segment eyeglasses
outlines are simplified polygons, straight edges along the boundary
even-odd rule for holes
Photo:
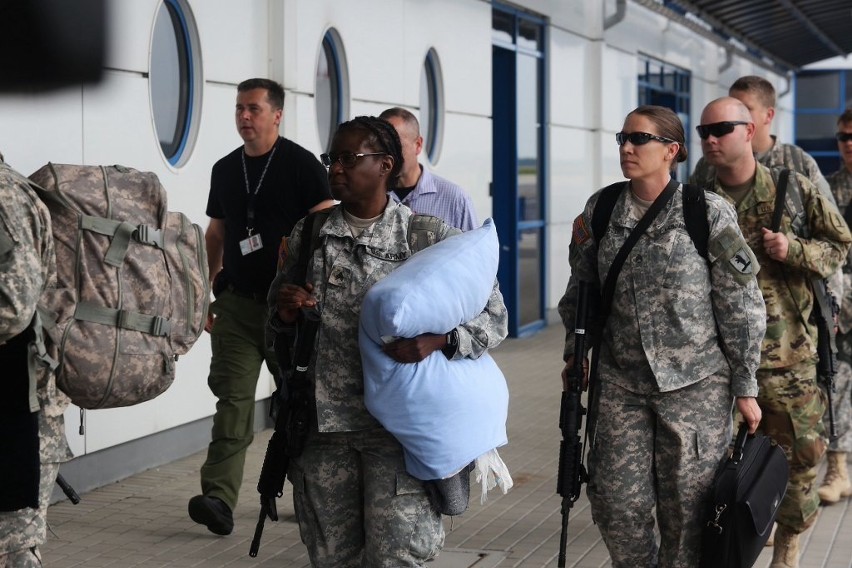
[[[338,163],[345,168],[351,168],[355,166],[359,159],[366,156],[383,155],[388,155],[384,152],[360,153],[343,152],[338,154],[334,153],[325,153],[321,154],[320,158],[323,165],[328,168],[332,166],[334,163]]]
[[[836,140],[840,142],[847,142],[852,141],[852,133],[842,132],[837,132],[835,136]]]
[[[717,138],[719,138],[731,133],[737,125],[746,125],[751,123],[743,121],[724,121],[710,124],[696,126],[697,133],[702,140],[706,140],[711,135]]]
[[[618,132],[616,135],[616,141],[619,146],[623,146],[628,141],[635,146],[640,146],[646,144],[652,140],[655,140],[664,143],[673,143],[677,142],[674,140],[644,132],[634,132],[630,133],[622,132]]]

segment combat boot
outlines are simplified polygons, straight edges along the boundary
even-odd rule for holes
[[[828,505],[836,503],[842,498],[849,497],[852,493],[852,486],[848,477],[847,468],[847,453],[843,452],[828,452],[827,457],[827,471],[822,483],[818,490],[818,493],[821,501],[824,505]]]
[[[799,568],[799,552],[798,545],[799,535],[784,525],[778,525],[775,533],[773,555],[772,561],[769,568]]]

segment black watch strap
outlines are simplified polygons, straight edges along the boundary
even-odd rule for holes
[[[447,359],[452,359],[458,351],[458,347],[459,339],[457,330],[453,328],[453,330],[446,334],[446,346],[442,348],[442,352]]]

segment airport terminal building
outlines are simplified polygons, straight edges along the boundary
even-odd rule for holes
[[[249,77],[269,77],[283,83],[286,93],[282,134],[318,154],[325,151],[337,123],[359,115],[376,115],[392,105],[409,108],[419,116],[425,140],[423,166],[461,185],[471,194],[480,220],[493,216],[501,241],[500,283],[510,314],[511,335],[530,335],[551,322],[569,276],[568,253],[572,222],[593,190],[621,179],[615,135],[627,113],[642,103],[673,107],[685,124],[690,158],[677,173],[682,180],[702,154],[694,127],[706,102],[726,94],[730,84],[741,75],[761,75],[774,84],[779,95],[774,131],[783,140],[794,141],[794,73],[802,64],[765,51],[715,20],[711,9],[700,18],[690,5],[728,5],[736,2],[675,2],[655,0],[361,0],[108,0],[106,69],[101,83],[38,94],[22,93],[0,97],[0,150],[9,164],[27,175],[46,163],[121,164],[156,173],[169,193],[169,209],[181,211],[205,228],[211,166],[242,143],[233,124],[236,84]],[[82,412],[72,406],[66,415],[66,431],[76,457],[62,471],[82,491],[197,451],[207,445],[215,400],[207,387],[210,347],[206,334],[178,363],[176,383],[157,399],[134,407]],[[255,394],[260,408],[273,390],[273,378],[264,372]],[[835,54],[807,55],[813,62]]]

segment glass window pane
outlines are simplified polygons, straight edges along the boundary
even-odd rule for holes
[[[517,112],[518,178],[519,220],[536,220],[542,218],[542,205],[540,195],[540,138],[539,107],[540,96],[539,59],[533,56],[518,54],[517,61]]]
[[[537,321],[542,318],[541,310],[542,302],[541,292],[542,288],[542,229],[523,230],[520,234],[518,268],[520,283],[519,306],[519,325],[523,326]]]
[[[161,148],[166,158],[170,161],[177,156],[186,135],[188,124],[190,81],[188,54],[188,43],[178,6],[169,2],[165,2],[160,6],[155,23],[151,49],[150,84],[154,122]]]
[[[437,62],[437,54],[431,49],[426,57],[421,71],[420,90],[420,120],[421,134],[424,139],[424,148],[427,156],[431,163],[435,164],[439,156],[440,140],[440,123],[442,108],[440,85],[439,66]]]
[[[542,26],[529,20],[519,19],[518,26],[518,46],[521,47],[537,51],[542,49],[540,42],[541,38],[541,34]]]
[[[801,109],[838,109],[840,105],[840,72],[829,72],[827,73],[801,74],[797,78],[796,91],[797,107]]]
[[[340,120],[339,112],[340,98],[340,81],[337,61],[331,34],[327,33],[322,42],[322,47],[316,71],[315,104],[317,116],[317,120],[321,146],[327,150],[330,146],[332,135]]]
[[[492,10],[492,40],[496,42],[510,43],[514,43],[514,18],[508,13],[498,10]]]

